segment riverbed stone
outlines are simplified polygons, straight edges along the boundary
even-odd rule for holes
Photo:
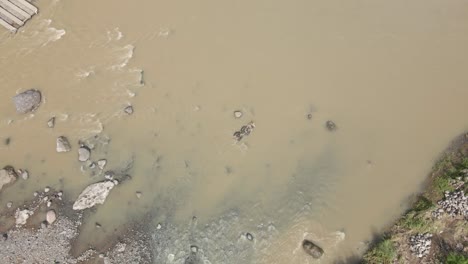
[[[242,111],[238,110],[234,111],[234,117],[237,119],[241,118],[243,115]]]
[[[49,210],[46,214],[46,220],[48,224],[52,224],[57,219],[56,212],[53,210]]]
[[[322,257],[324,253],[323,249],[311,241],[306,239],[302,242],[302,246],[305,252],[313,257],[313,258],[318,259]]]
[[[134,111],[133,106],[130,105],[130,106],[125,107],[124,112],[129,115],[133,114]]]
[[[55,117],[53,117],[49,119],[47,123],[47,126],[50,128],[54,128],[55,126]]]
[[[102,160],[98,160],[97,165],[98,163],[98,167],[102,170],[104,169],[107,164],[107,160],[105,159],[100,159]]]
[[[84,146],[83,146],[78,149],[78,158],[80,162],[84,162],[88,160],[89,160],[91,153],[90,149],[88,147]]]
[[[93,207],[97,204],[103,204],[112,189],[116,185],[111,181],[103,181],[105,182],[100,182],[92,184],[85,188],[79,196],[73,205],[73,210],[81,210]]]
[[[8,166],[3,169],[0,170],[0,190],[5,186],[9,185],[15,182],[16,181],[18,177],[13,167],[9,166]]]
[[[38,90],[34,89],[30,89],[30,90],[25,91],[13,97],[13,101],[15,105],[16,109],[17,112],[23,114],[34,111],[40,106],[41,102],[41,92]]]
[[[326,125],[326,128],[330,131],[335,131],[337,128],[336,124],[331,120],[328,120],[325,125]]]
[[[56,145],[56,151],[60,153],[61,152],[67,152],[71,151],[71,146],[67,138],[63,136],[61,136],[57,138]]]
[[[15,222],[17,226],[20,226],[26,224],[27,220],[33,213],[33,212],[27,209],[21,210],[17,209],[16,213],[15,214]]]

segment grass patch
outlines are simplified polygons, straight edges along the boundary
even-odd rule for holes
[[[434,183],[437,191],[439,194],[443,194],[446,191],[453,191],[453,188],[450,183],[450,177],[449,177],[446,175],[442,175],[436,178]]]
[[[417,212],[425,211],[433,207],[434,207],[434,205],[430,200],[423,196],[419,196],[417,201],[416,202],[413,207],[413,210]]]
[[[414,211],[410,211],[402,218],[400,220],[398,224],[402,227],[406,229],[420,233],[423,233],[431,231],[431,226],[429,222],[427,220],[423,219],[421,215]]]
[[[373,264],[380,263],[384,264],[388,264],[392,263],[396,256],[396,250],[394,245],[390,238],[386,238],[378,243],[370,250],[364,255],[364,262],[366,263]]]
[[[468,258],[461,254],[453,252],[452,252],[447,255],[447,257],[445,263],[450,264],[468,264]]]

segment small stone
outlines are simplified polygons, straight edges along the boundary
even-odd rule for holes
[[[52,202],[50,201],[47,202],[47,207],[50,207],[52,204]]]
[[[2,236],[3,239],[6,240],[8,239],[8,234],[6,233],[5,232]]]
[[[104,258],[105,256],[102,252],[100,255],[99,253],[99,258]]]
[[[162,225],[159,223],[158,222],[156,229],[159,230],[162,228]]]
[[[115,179],[111,181],[115,184],[113,185],[118,185],[119,183],[119,181]]]
[[[95,227],[97,228],[101,228],[102,227],[101,224],[97,223],[95,223]]]
[[[129,115],[133,114],[134,110],[132,106],[130,105],[131,106],[127,106],[124,110],[125,113]]]
[[[31,89],[16,95],[16,96],[13,97],[13,101],[15,105],[16,109],[17,112],[23,114],[34,111],[40,106],[41,100],[41,93],[39,90]]]
[[[95,162],[91,162],[89,165],[89,168],[92,169],[96,168],[96,163]]]
[[[89,148],[85,146],[83,146],[79,148],[78,153],[78,159],[80,162],[84,162],[88,160],[89,160],[91,153]]]
[[[254,238],[252,234],[250,233],[246,233],[246,237],[249,241],[253,241]]]
[[[7,208],[11,208],[13,204],[11,201],[10,202],[6,202],[8,203],[6,204]]]
[[[63,195],[63,192],[61,191],[60,191],[56,194],[60,197],[64,196]]]
[[[36,198],[38,196],[38,192],[34,192],[33,194]]]
[[[53,224],[51,223],[55,222],[56,218],[57,218],[56,213],[54,210],[49,210],[46,214],[46,220],[48,224]]]
[[[49,199],[47,195],[46,197],[43,198],[43,201],[47,201]]]
[[[198,247],[194,245],[193,244],[190,248],[192,253],[197,253],[198,251]]]
[[[4,185],[5,186],[9,185],[13,183],[17,180],[18,176],[13,167],[9,166],[4,167],[6,168],[0,170],[0,191]]]
[[[57,138],[56,145],[56,151],[60,153],[63,152],[69,152],[71,150],[71,146],[67,138],[63,136],[61,136]]]
[[[41,224],[41,228],[43,229],[47,228],[48,224],[47,221],[42,221]]]
[[[81,210],[85,209],[90,208],[97,204],[103,204],[112,189],[115,185],[115,183],[108,181],[103,181],[105,182],[100,182],[92,184],[85,188],[79,196],[73,205],[73,210]]]
[[[337,129],[337,127],[335,123],[333,121],[329,120],[326,123],[326,127],[329,131],[333,131]]]
[[[98,163],[98,167],[102,170],[104,169],[107,163],[107,160],[105,159],[100,159],[102,160],[98,160],[97,165]]]
[[[316,245],[312,242],[308,240],[304,240],[302,244],[302,246],[306,253],[307,253],[313,257],[313,258],[317,259],[321,258],[324,252],[323,249]]]
[[[234,110],[234,117],[237,119],[241,118],[243,115],[243,114],[240,110],[236,110],[235,112]]]
[[[55,117],[50,118],[47,122],[47,126],[50,128],[54,128],[55,124]]]
[[[168,258],[167,256],[169,262],[173,262],[175,258],[175,255],[173,254],[168,254]]]
[[[20,210],[18,208],[15,214],[15,222],[17,226],[23,225],[26,224],[27,220],[29,217],[33,212],[26,209],[24,210]]]
[[[307,119],[310,120],[311,120],[313,116],[310,112],[308,115],[307,113]]]
[[[46,193],[50,191],[50,187],[45,187],[44,189],[44,193],[45,191]]]
[[[23,179],[26,180],[29,178],[29,172],[26,170],[21,170],[20,174]]]
[[[138,191],[136,192],[136,196],[139,200],[142,196],[142,193]]]

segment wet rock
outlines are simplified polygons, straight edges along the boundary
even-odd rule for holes
[[[100,228],[102,227],[101,224],[97,223],[95,223],[95,227],[99,229]]]
[[[85,188],[73,205],[73,210],[81,210],[85,209],[90,208],[97,204],[103,204],[109,194],[111,189],[115,186],[115,183],[111,181],[103,181],[105,182],[100,182],[92,184]]]
[[[50,118],[47,122],[47,126],[50,128],[54,128],[55,126],[55,119],[57,118],[54,117]]]
[[[3,236],[2,237],[4,241],[8,239],[8,235],[9,234],[5,233],[1,235]]]
[[[91,152],[89,148],[85,146],[81,146],[78,150],[78,159],[80,162],[84,162],[90,159]]]
[[[44,189],[44,193],[45,191],[46,193],[50,191],[50,187],[45,187]]]
[[[125,113],[129,115],[133,114],[134,110],[132,106],[127,106],[124,110]]]
[[[49,210],[46,214],[46,220],[48,224],[53,224],[51,223],[55,222],[56,218],[57,218],[56,213],[54,210]]]
[[[31,89],[16,95],[16,96],[13,97],[13,101],[15,105],[16,109],[17,112],[23,114],[34,111],[35,110],[40,106],[41,100],[41,95],[40,91],[33,89]]]
[[[26,180],[29,178],[29,172],[26,170],[18,170],[18,172],[23,179]]]
[[[252,234],[250,233],[246,233],[246,237],[249,241],[253,241],[254,238]]]
[[[138,191],[136,193],[137,198],[140,199],[142,197],[142,193]]]
[[[198,251],[198,247],[194,245],[193,244],[190,248],[192,253],[197,253]]]
[[[57,138],[56,145],[56,151],[60,153],[61,152],[69,152],[71,150],[71,146],[67,138],[63,136],[61,136]]]
[[[8,166],[3,169],[0,170],[0,190],[5,186],[9,185],[15,182],[18,177],[13,167],[9,166]]]
[[[235,118],[238,119],[242,117],[243,115],[243,113],[239,110],[235,110],[237,111],[233,111],[235,112],[233,113]]]
[[[330,131],[335,131],[337,128],[336,124],[333,121],[329,120],[328,120],[325,125],[326,125],[326,128]]]
[[[104,169],[107,163],[107,160],[106,159],[102,159],[97,162],[99,168],[102,170]]]
[[[253,121],[243,126],[242,125],[241,129],[235,132],[234,133],[233,135],[236,140],[239,141],[244,137],[250,135],[250,133],[254,130],[255,126],[255,123]]]
[[[313,116],[310,112],[308,115],[307,113],[307,119],[310,120],[311,120]]]
[[[302,244],[302,246],[306,253],[312,256],[313,258],[317,259],[321,258],[324,253],[323,249],[312,242],[308,240],[304,240]]]
[[[22,210],[17,209],[16,213],[15,214],[15,222],[17,226],[20,226],[26,224],[27,220],[33,213],[32,211],[26,209]]]
[[[8,207],[6,208],[11,208],[13,205],[14,204],[10,201],[11,202],[7,202],[6,206]]]

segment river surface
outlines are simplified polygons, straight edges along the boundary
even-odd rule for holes
[[[183,263],[192,243],[199,247],[204,263],[315,263],[299,248],[303,238],[309,237],[325,248],[324,264],[358,253],[364,242],[402,212],[406,198],[418,190],[437,158],[454,137],[468,129],[468,51],[468,2],[432,0],[395,1],[369,0],[348,1],[330,0],[250,1],[200,0],[194,1],[40,0],[35,2],[41,12],[14,36],[0,28],[0,164],[29,169],[31,177],[1,193],[0,202],[30,200],[33,192],[48,186],[63,190],[67,199],[73,201],[87,185],[104,179],[103,171],[91,170],[77,159],[78,141],[89,142],[97,136],[91,160],[108,159],[106,170],[114,170],[132,176],[112,190],[105,204],[86,214],[80,240],[83,249],[101,243],[116,229],[149,214],[153,220],[140,225],[162,224],[162,228],[153,230],[155,263]],[[29,88],[41,89],[44,101],[34,114],[18,115],[10,97]],[[55,147],[57,136],[67,136],[73,146],[70,153],[57,153]],[[237,143],[232,134],[252,121],[256,124],[252,133]],[[338,128],[331,133],[325,126],[326,120],[333,120]],[[133,105],[134,113],[128,116],[123,110],[128,105]],[[55,115],[55,128],[47,128],[47,121]],[[238,109],[244,115],[237,120],[232,113]],[[246,231],[254,235],[254,241],[245,240]],[[97,231],[96,221],[104,227]]]

